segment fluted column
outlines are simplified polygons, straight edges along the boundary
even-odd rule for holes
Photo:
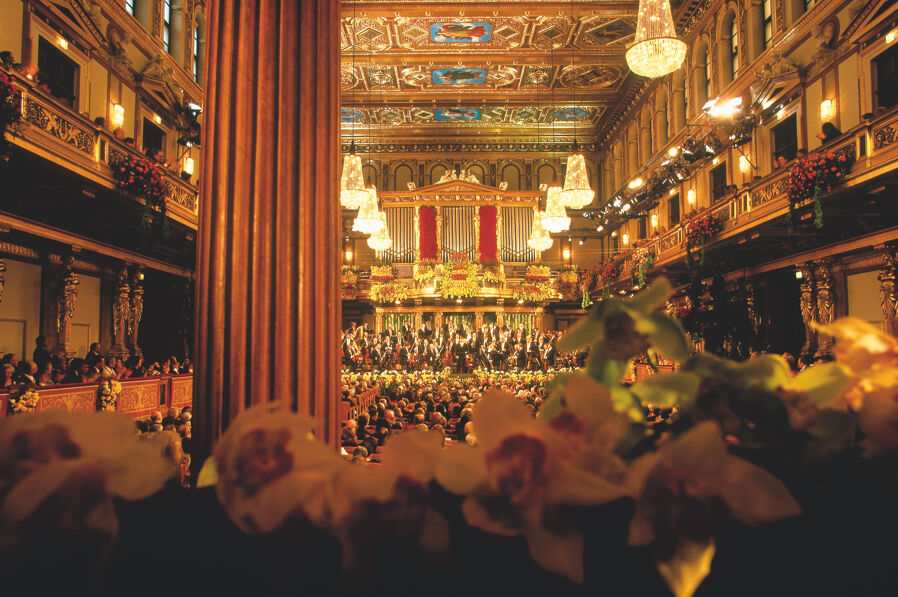
[[[235,417],[250,406],[273,401],[317,419],[317,437],[336,445],[336,402],[339,398],[340,252],[340,212],[336,194],[339,177],[339,3],[335,0],[305,2],[220,0],[209,4],[205,111],[198,242],[194,443],[198,467],[214,442]]]

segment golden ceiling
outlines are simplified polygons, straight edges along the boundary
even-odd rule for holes
[[[636,77],[629,72],[623,56],[633,37],[638,2],[557,2],[480,0],[476,2],[368,1],[343,1],[341,87],[344,101],[341,116],[344,138],[377,140],[422,138],[485,139],[492,137],[531,139],[577,134],[586,137],[598,127],[610,108],[618,104]]]

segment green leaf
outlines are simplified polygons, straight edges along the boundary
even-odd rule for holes
[[[628,306],[632,309],[645,314],[652,312],[660,305],[664,303],[670,295],[672,290],[670,283],[666,278],[661,277],[656,279],[650,286],[639,292],[632,298],[627,301]]]
[[[689,358],[690,346],[685,333],[678,321],[662,313],[652,313],[637,321],[636,329],[647,335],[651,346],[667,358],[680,362],[684,362]]]
[[[853,383],[853,378],[850,372],[845,366],[834,362],[811,366],[795,376],[791,384],[791,388],[806,393],[811,403],[817,406],[824,406],[840,396]]]
[[[626,415],[633,421],[643,421],[645,417],[644,411],[635,396],[629,391],[622,387],[615,387],[610,390],[611,403],[616,411]]]
[[[620,385],[620,381],[626,370],[627,366],[627,362],[610,359],[605,351],[599,347],[595,347],[590,354],[585,367],[587,374],[601,383],[607,388],[612,388]]]
[[[604,316],[607,309],[607,305],[608,301],[602,301],[596,307],[591,310],[589,314],[578,322],[567,331],[564,334],[558,342],[557,349],[561,352],[569,352],[601,342],[604,332]]]
[[[550,421],[560,414],[564,409],[563,389],[559,388],[543,403],[539,411],[538,416],[540,419],[546,422]]]
[[[684,365],[681,370],[691,372],[703,377],[712,377],[727,378],[736,364],[728,360],[709,353],[699,353],[690,358]]]
[[[772,390],[789,385],[792,380],[790,368],[784,359],[778,355],[763,355],[758,358],[747,361],[736,366],[732,372],[736,385],[747,387],[761,387]]]
[[[701,377],[693,373],[687,372],[656,374],[633,385],[629,390],[639,399],[642,404],[666,407],[677,405],[691,404],[697,394],[701,381]]]
[[[817,420],[805,430],[814,440],[813,445],[820,453],[829,454],[837,453],[853,445],[854,436],[857,423],[856,416],[850,413],[828,409],[820,410]]]

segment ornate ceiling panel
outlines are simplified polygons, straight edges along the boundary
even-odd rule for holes
[[[491,127],[502,126],[515,127],[526,125],[546,124],[560,126],[572,126],[595,125],[605,109],[600,107],[567,105],[540,106],[532,105],[515,107],[484,104],[476,107],[447,107],[443,108],[383,106],[379,107],[343,106],[341,113],[341,120],[345,128],[352,129],[354,124],[360,133],[365,133],[360,127],[366,126],[428,125],[458,127],[487,126]],[[548,136],[548,129],[544,136]]]

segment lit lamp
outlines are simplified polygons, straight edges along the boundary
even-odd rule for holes
[[[693,189],[689,189],[687,193],[687,203],[690,205],[694,205],[696,201],[695,194],[695,190]]]
[[[553,181],[552,185],[548,188],[547,193],[546,209],[542,219],[542,225],[547,231],[556,233],[568,230],[570,227],[570,217],[566,216],[565,208],[561,198],[562,187],[558,186],[557,181]]]
[[[629,68],[638,75],[653,78],[660,77],[675,71],[682,64],[687,52],[686,43],[677,38],[670,7],[669,0],[640,0],[637,20],[637,24],[634,43],[627,50],[625,55]]]
[[[372,185],[365,189],[366,199],[362,201],[358,209],[358,213],[354,221],[353,230],[368,235],[372,235],[380,231],[384,224],[384,220],[382,220],[378,208],[376,190]]]
[[[628,246],[629,244],[629,235],[626,233],[625,232],[622,236],[622,242],[624,246]]]
[[[743,155],[739,157],[739,166],[740,170],[743,175],[748,175],[751,170],[751,164],[747,156]]]
[[[650,219],[651,225],[653,229],[658,227],[658,218],[657,214],[652,214]]]
[[[571,251],[568,247],[564,248],[562,252],[562,256],[564,261],[569,261],[571,257]]]
[[[350,264],[352,263],[353,253],[352,249],[347,247],[344,252],[344,258],[346,263]]]
[[[359,209],[369,196],[365,186],[361,159],[355,153],[355,146],[353,141],[350,145],[350,153],[344,158],[343,167],[340,184],[340,202],[341,206],[347,209]]]
[[[377,232],[373,234],[366,240],[369,247],[376,251],[386,251],[391,247],[392,241],[388,229],[385,212],[381,210],[379,213],[382,223],[382,228]]]
[[[527,242],[528,246],[536,251],[541,252],[548,249],[552,246],[553,241],[547,230],[544,228],[543,223],[544,216],[543,212],[535,210],[532,226],[531,234]]]
[[[116,104],[111,104],[110,123],[112,130],[118,129],[124,127],[125,111],[124,105]]]
[[[821,102],[820,107],[820,114],[822,122],[828,122],[832,120],[835,116],[835,105],[832,99],[826,99]]]
[[[194,165],[195,165],[193,157],[185,157],[183,161],[183,172],[191,176],[194,174]]]
[[[590,204],[595,197],[595,193],[589,185],[588,174],[583,155],[579,153],[578,146],[575,140],[572,153],[568,158],[563,189],[560,194],[561,200],[564,206],[574,209],[580,209]]]

